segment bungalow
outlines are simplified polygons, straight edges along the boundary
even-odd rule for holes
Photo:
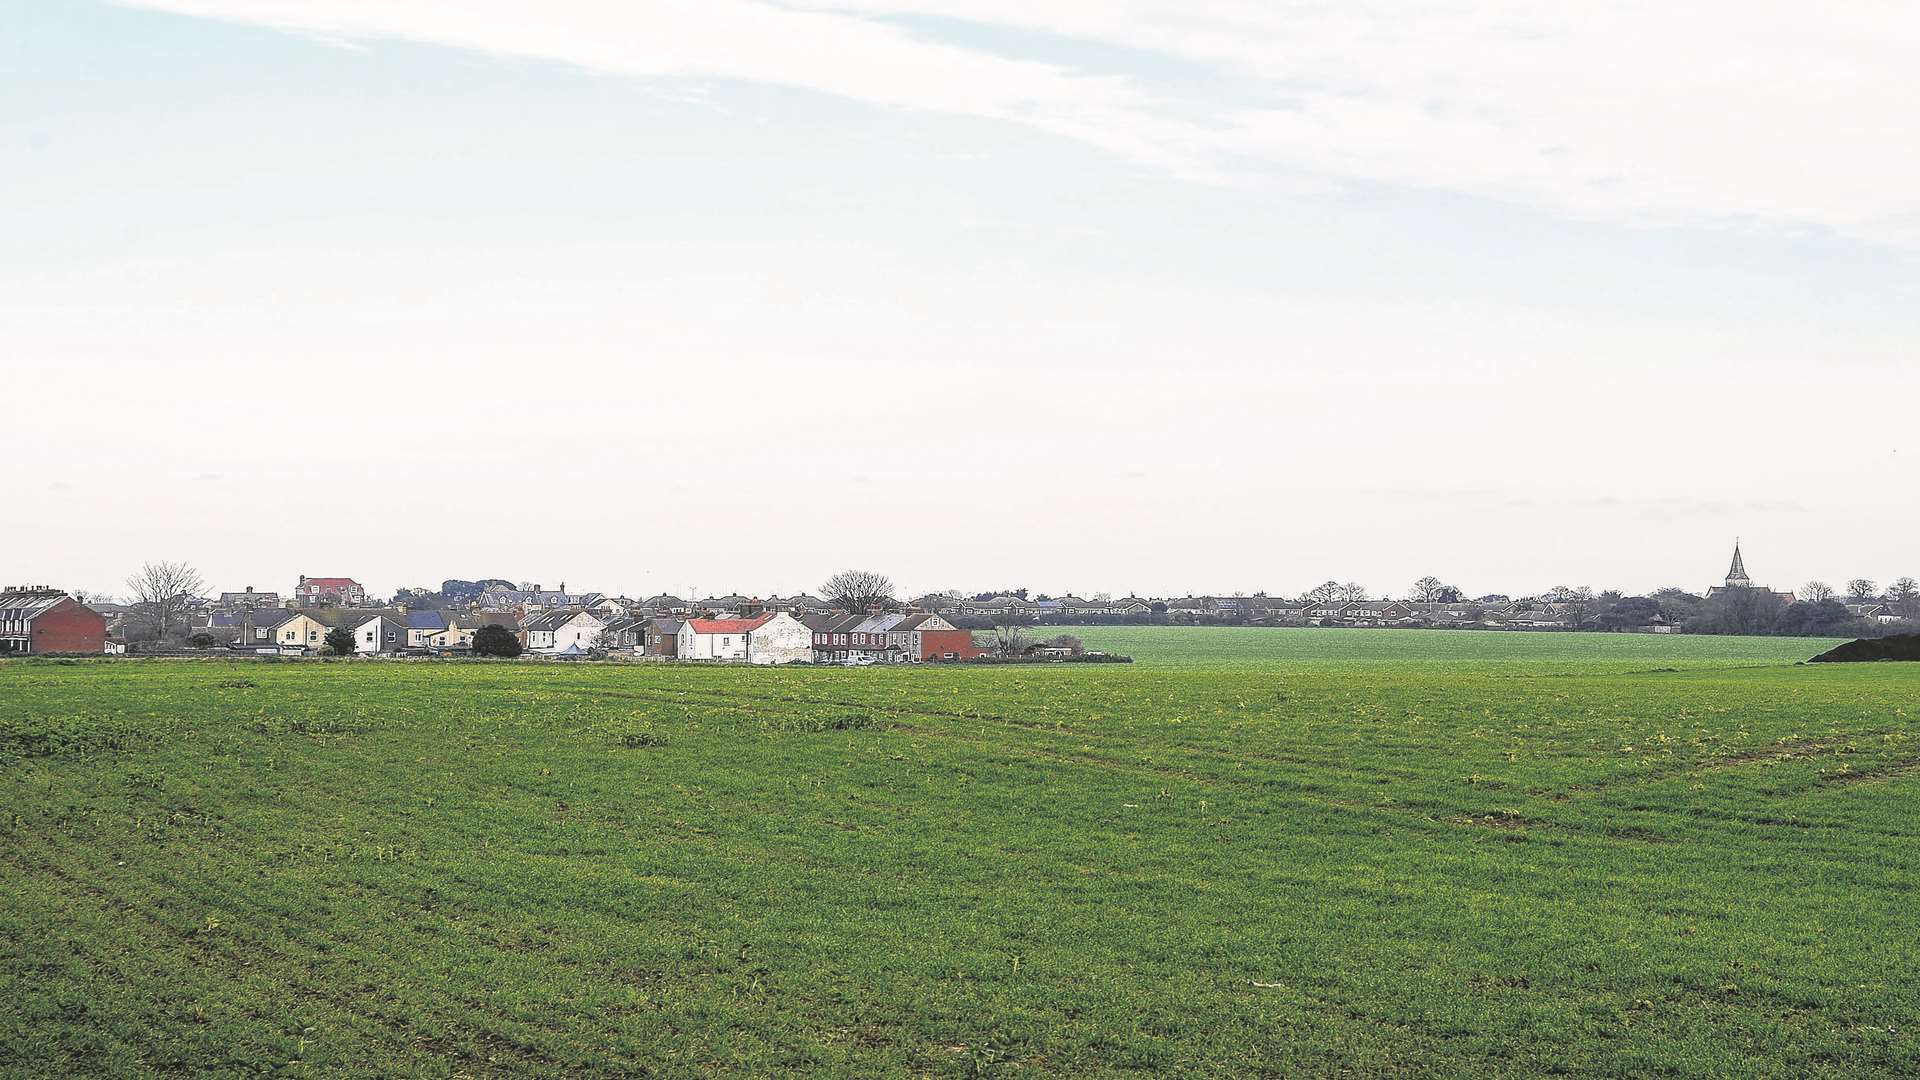
[[[728,661],[744,661],[748,659],[748,643],[750,632],[762,620],[758,619],[722,619],[690,618],[682,624],[677,645],[677,658],[685,660]]]
[[[1510,626],[1537,629],[1565,629],[1569,623],[1565,612],[1550,608],[1515,613],[1509,617],[1508,622]]]
[[[1902,622],[1903,618],[1899,612],[1885,604],[1879,603],[1849,603],[1844,605],[1852,617],[1885,625]]]
[[[1397,625],[1409,620],[1413,614],[1405,604],[1392,601],[1358,601],[1344,605],[1338,613],[1337,620],[1355,626],[1368,626],[1375,627]]]
[[[527,620],[522,627],[523,644],[528,651],[539,653],[578,655],[594,647],[597,637],[607,626],[606,621],[588,611],[578,608],[564,608],[540,613]]]

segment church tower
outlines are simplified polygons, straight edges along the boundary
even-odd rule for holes
[[[1733,589],[1743,589],[1752,587],[1752,583],[1746,572],[1738,538],[1736,543],[1732,561],[1725,583],[1726,588]]]

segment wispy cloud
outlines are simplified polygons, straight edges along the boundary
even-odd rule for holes
[[[353,39],[392,37],[553,60],[635,77],[745,80],[795,87],[881,106],[984,118],[1029,126],[1186,176],[1321,182],[1376,182],[1462,192],[1616,220],[1743,222],[1832,229],[1882,242],[1920,244],[1920,114],[1910,108],[1913,57],[1920,54],[1920,8],[1884,0],[1825,7],[1715,0],[1684,4],[1545,5],[1517,0],[1442,3],[1306,0],[1268,5],[1237,0],[839,0],[659,2],[600,0],[127,0],[140,6]],[[924,16],[1116,48],[1075,50],[1074,67],[940,40]],[[1156,53],[1233,72],[1239,90],[1183,101],[1137,60]]]

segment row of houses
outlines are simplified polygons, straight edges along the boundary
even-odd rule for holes
[[[231,650],[297,656],[322,652],[333,629],[343,628],[352,635],[355,653],[363,655],[471,653],[475,636],[483,626],[500,626],[516,636],[527,653],[565,658],[605,656],[764,664],[861,661],[909,663],[970,660],[984,653],[969,633],[933,613],[797,616],[782,610],[735,617],[621,616],[583,607],[548,610],[521,618],[507,613],[477,612],[450,616],[440,611],[370,610],[326,607],[210,614],[204,630]]]
[[[103,653],[121,650],[108,637],[106,617],[77,601],[64,591],[43,586],[8,586],[0,590],[0,654]]]
[[[1552,629],[1569,627],[1572,616],[1563,606],[1530,604],[1502,599],[1448,602],[1372,600],[1291,600],[1262,596],[1192,596],[1159,601],[1130,596],[1119,600],[1082,601],[1072,597],[1031,601],[1010,595],[983,600],[961,600],[948,597],[924,597],[917,603],[946,617],[970,621],[996,621],[1010,618],[1042,624],[1092,619],[1122,619],[1165,616],[1175,619],[1238,621],[1276,625],[1336,625],[1358,627],[1430,625]]]

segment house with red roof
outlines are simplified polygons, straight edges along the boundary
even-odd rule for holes
[[[366,590],[357,582],[350,578],[334,577],[310,577],[302,575],[293,596],[299,604],[316,606],[326,604],[347,607],[360,607],[366,603]]]
[[[812,631],[788,612],[764,612],[749,618],[692,618],[685,620],[679,631],[676,652],[678,659],[775,664],[812,660]]]

